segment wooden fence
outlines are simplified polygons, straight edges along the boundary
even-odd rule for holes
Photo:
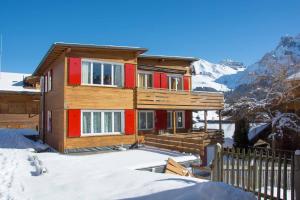
[[[241,149],[237,148],[226,148],[218,147],[215,152],[215,158],[213,163],[212,178],[215,181],[221,181],[242,189],[256,194],[259,199],[289,199],[294,200],[294,152],[291,151],[275,150],[256,148]]]

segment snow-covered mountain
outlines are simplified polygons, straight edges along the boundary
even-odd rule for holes
[[[243,63],[238,62],[227,59],[228,60],[224,60],[217,64],[208,62],[208,61],[201,59],[200,60],[193,63],[193,74],[192,81],[193,89],[196,90],[210,90],[215,91],[213,90],[222,91],[227,91],[230,89],[225,85],[227,84],[219,83],[215,82],[215,80],[225,75],[231,75],[245,70]]]
[[[259,61],[247,67],[246,70],[239,72],[235,74],[228,74],[220,77],[215,81],[219,84],[225,84],[229,89],[235,89],[238,85],[250,83],[254,79],[256,75],[272,73],[272,71],[284,66],[293,66],[300,65],[300,33],[297,37],[286,36],[282,37],[278,45],[275,49],[270,52],[266,53]],[[294,71],[289,73],[295,73]]]

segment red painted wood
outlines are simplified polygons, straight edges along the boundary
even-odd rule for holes
[[[70,57],[69,59],[68,57],[68,73],[68,81],[69,85],[80,85],[81,83],[81,58],[74,58]]]
[[[135,88],[136,86],[136,65],[132,64],[127,64],[129,63],[125,64],[125,88]]]
[[[168,78],[166,73],[161,73],[161,88],[167,89],[168,87]]]
[[[192,118],[192,111],[188,110],[186,110],[185,113],[185,128],[187,129],[191,129],[192,127],[191,128]]]
[[[80,137],[81,127],[81,110],[79,109],[71,109],[69,110],[68,111],[68,137]]]
[[[155,130],[162,130],[167,129],[167,111],[165,110],[156,110],[155,113],[156,117],[155,118]]]
[[[184,90],[189,91],[190,89],[190,76],[184,76],[183,79],[184,86]]]
[[[153,77],[154,81],[153,86],[155,88],[160,88],[161,86],[161,76],[160,78],[161,74],[160,72],[154,72]]]
[[[135,120],[136,122],[135,114],[135,110],[133,109],[128,109],[126,110],[125,111],[125,133],[126,135],[130,135],[135,134],[136,130],[135,132]]]

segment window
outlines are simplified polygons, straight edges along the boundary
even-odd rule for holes
[[[52,131],[52,112],[48,110],[47,113],[47,132],[51,133]]]
[[[48,92],[48,78],[45,74],[44,79],[44,92]]]
[[[154,123],[154,115],[153,111],[139,111],[138,116],[139,114],[139,130],[148,130],[153,129]]]
[[[176,115],[176,128],[184,128],[184,111],[175,111]],[[173,128],[173,111],[168,111],[167,114],[167,128]]]
[[[152,73],[148,72],[139,72],[138,75],[138,87],[143,88],[152,88],[153,86],[153,78]]]
[[[174,75],[173,76],[169,76],[168,79],[168,86],[169,90],[181,90],[183,89],[183,85],[182,76],[178,76]]]
[[[48,80],[48,86],[47,84],[48,91],[51,91],[52,89],[52,70],[49,70],[47,74]]]
[[[82,84],[91,85],[100,85],[115,86],[122,87],[123,85],[123,66],[122,64],[112,63],[107,63],[95,61],[83,60],[82,63]]]
[[[81,116],[82,114],[82,120],[81,124],[82,126],[81,135],[87,136],[92,135],[111,134],[118,133],[122,133],[124,128],[124,113],[123,111],[115,110],[114,111],[108,110],[92,110],[94,111],[87,110],[83,110]]]

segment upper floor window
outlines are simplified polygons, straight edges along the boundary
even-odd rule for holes
[[[176,75],[171,75],[169,76],[168,77],[168,88],[171,90],[182,90],[183,88],[183,83],[182,76]]]
[[[138,72],[138,87],[143,88],[152,88],[153,86],[153,76],[151,72]]]
[[[82,83],[85,84],[101,85],[114,86],[122,87],[123,85],[123,64],[115,63],[109,63],[94,61],[83,60],[82,63]]]

